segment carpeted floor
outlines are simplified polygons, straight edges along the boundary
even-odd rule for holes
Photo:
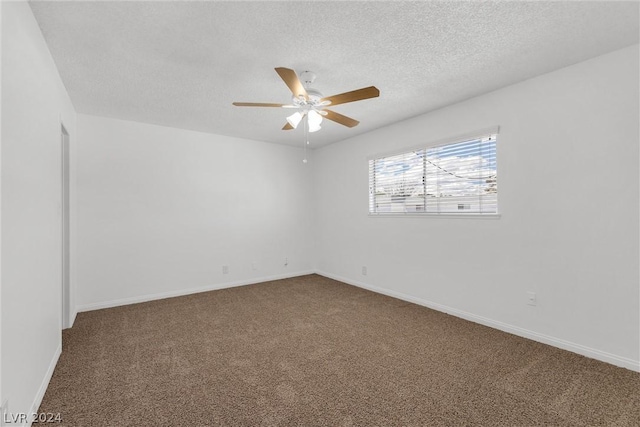
[[[78,314],[74,327],[64,332],[62,354],[39,412],[61,413],[64,425],[81,426],[489,426],[640,426],[640,374],[479,325],[461,319],[315,275],[302,277]]]

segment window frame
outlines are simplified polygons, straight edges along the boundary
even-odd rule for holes
[[[369,192],[371,185],[369,170],[369,163],[382,158],[400,155],[414,151],[421,150],[427,150],[441,146],[475,140],[491,135],[496,135],[496,174],[500,176],[498,157],[498,143],[500,127],[499,125],[479,130],[436,140],[391,151],[381,152],[367,156],[366,160]],[[496,207],[496,212],[484,213],[444,212],[446,213],[430,212],[370,212],[371,193],[369,193],[367,207],[368,216],[372,218],[445,218],[487,219],[498,219],[502,216],[499,202]]]

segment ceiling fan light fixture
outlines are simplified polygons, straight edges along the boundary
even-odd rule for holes
[[[296,112],[290,116],[286,117],[287,122],[295,129],[303,118],[302,114],[300,112]]]
[[[319,125],[322,121],[323,117],[322,116],[318,111],[314,110],[310,110],[308,114],[309,125],[314,124],[315,124]]]
[[[233,102],[233,105],[243,107],[275,107],[300,109],[287,118],[287,124],[281,129],[285,131],[294,129],[308,116],[304,123],[305,132],[315,132],[319,130],[324,115],[329,120],[350,128],[358,125],[358,121],[333,111],[324,109],[328,104],[332,106],[374,98],[380,96],[380,91],[374,86],[367,87],[326,97],[319,91],[311,87],[315,80],[315,73],[306,70],[298,77],[295,70],[283,67],[278,67],[274,69],[292,93],[291,104],[242,102]]]
[[[320,130],[321,128],[320,124],[321,124],[323,117],[318,112],[314,110],[310,110],[308,114],[308,123],[309,127],[308,129],[310,133],[312,133]]]
[[[321,128],[322,127],[318,124],[310,124],[309,127],[309,133],[311,133],[319,131]]]

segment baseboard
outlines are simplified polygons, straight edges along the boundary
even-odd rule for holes
[[[75,306],[70,316],[68,328],[72,328],[78,313],[78,309]]]
[[[31,406],[31,410],[27,414],[35,414],[37,413],[54,372],[56,366],[62,351],[62,343],[60,342],[57,348],[51,361],[48,369],[46,372],[40,387]],[[33,424],[30,419],[25,426],[29,427]]]
[[[102,302],[87,304],[76,307],[74,318],[76,313],[139,303],[146,302],[155,300],[188,295],[198,293],[229,288],[254,284],[264,282],[289,278],[312,274],[315,272],[310,270],[303,271],[278,275],[266,276],[244,280],[224,283],[201,287],[164,292]]]
[[[554,337],[529,330],[491,319],[456,309],[440,304],[398,292],[364,283],[321,271],[315,270],[316,274],[368,290],[396,298],[423,306],[499,330],[559,348],[614,365],[635,371],[640,373],[640,362],[629,358],[619,356]]]

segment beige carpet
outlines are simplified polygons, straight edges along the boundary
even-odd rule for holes
[[[64,350],[39,411],[61,413],[64,425],[81,426],[328,426],[640,426],[640,374],[479,325],[409,303],[367,291],[315,275],[78,314],[74,328],[63,333]]]

